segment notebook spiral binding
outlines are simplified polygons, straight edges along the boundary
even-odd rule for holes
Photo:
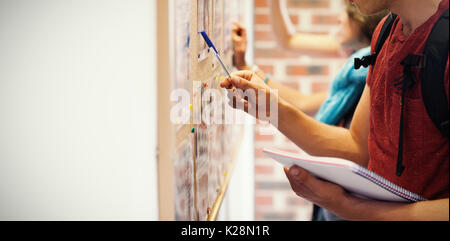
[[[396,195],[397,195],[410,201],[411,202],[427,201],[427,199],[421,196],[407,190],[399,186],[394,184],[388,180],[371,171],[364,168],[360,166],[358,166],[356,171],[354,172],[357,174],[372,181],[373,182],[389,191]]]

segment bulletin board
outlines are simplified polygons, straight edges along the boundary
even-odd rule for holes
[[[204,30],[211,38],[228,68],[232,71],[232,45],[231,36],[232,22],[241,20],[242,0],[158,0],[158,47],[157,51],[158,65],[158,149],[159,215],[161,220],[216,220],[224,196],[226,192],[243,133],[241,125],[225,124],[225,111],[234,112],[229,106],[225,91],[218,85],[226,75],[198,32]],[[188,90],[190,101],[181,114],[189,112],[189,123],[169,118],[170,111],[174,104],[169,95],[176,89]],[[221,123],[208,123],[208,116],[223,120]],[[217,95],[211,96],[207,94],[214,90]]]

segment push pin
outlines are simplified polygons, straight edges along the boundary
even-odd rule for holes
[[[207,211],[207,215],[210,215],[210,208],[208,206]]]
[[[193,110],[193,105],[191,103],[189,106],[190,111],[191,110]]]
[[[204,88],[208,87],[207,86],[207,83],[206,82],[203,84]]]
[[[224,172],[224,176],[227,176],[227,172]]]
[[[195,133],[195,128],[192,128],[191,131],[191,133]]]

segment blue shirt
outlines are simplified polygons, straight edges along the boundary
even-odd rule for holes
[[[329,89],[329,94],[326,100],[322,105],[315,117],[315,119],[326,124],[333,125],[338,125],[353,107],[355,107],[359,100],[364,89],[369,68],[361,68],[358,70],[354,70],[354,58],[361,58],[364,56],[371,55],[369,46],[358,51],[349,58],[345,64],[339,71],[335,77]]]

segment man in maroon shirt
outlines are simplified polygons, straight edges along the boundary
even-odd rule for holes
[[[412,89],[408,90],[405,98],[404,123],[403,163],[405,169],[402,175],[396,175],[401,105],[400,94],[393,84],[402,74],[403,68],[400,63],[408,54],[421,54],[432,28],[443,12],[449,8],[449,0],[352,0],[363,14],[372,14],[388,9],[399,16],[394,25],[377,59],[376,65],[370,69],[366,87],[355,114],[350,130],[325,125],[317,122],[282,99],[277,97],[278,105],[278,129],[301,148],[312,155],[338,157],[353,161],[372,170],[398,185],[425,197],[430,200],[410,204],[385,202],[363,199],[348,193],[340,186],[317,179],[301,168],[295,167],[284,169],[293,189],[297,195],[333,212],[342,218],[349,220],[449,220],[449,141],[441,135],[430,119],[425,108],[420,87],[420,75],[416,74],[418,81]],[[262,90],[268,93],[272,90],[256,75],[248,71],[233,73],[231,79],[224,80],[220,86],[230,89],[236,88],[244,90]],[[248,98],[243,100],[247,108],[257,108],[257,98]],[[449,67],[448,60],[445,71],[444,83],[448,101]],[[374,48],[384,21],[382,21],[374,34],[372,49]]]

